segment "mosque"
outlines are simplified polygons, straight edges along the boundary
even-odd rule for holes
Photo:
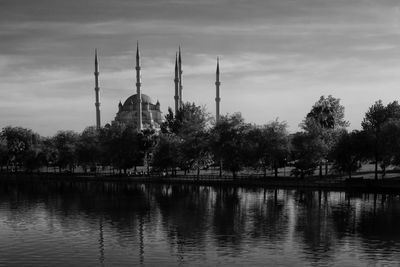
[[[120,123],[132,125],[134,127],[139,131],[143,129],[152,129],[159,130],[164,120],[160,107],[159,100],[155,104],[148,95],[142,93],[141,88],[141,76],[140,57],[139,46],[137,43],[136,56],[136,93],[128,97],[122,105],[121,100],[118,105],[118,111],[116,114],[115,119],[110,123]],[[175,114],[181,109],[183,104],[182,95],[182,63],[181,50],[179,46],[179,51],[176,55],[175,60],[175,75],[174,79],[175,89],[175,93],[174,97],[175,103]],[[95,50],[95,91],[96,123],[97,128],[101,128],[99,93],[99,67],[97,55],[97,50]],[[220,85],[219,76],[219,61],[217,57],[216,82],[215,81],[216,89],[216,121],[219,122],[219,106],[220,100],[219,89]]]

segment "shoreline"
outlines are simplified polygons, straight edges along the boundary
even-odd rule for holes
[[[252,187],[286,189],[305,189],[331,191],[353,191],[400,194],[400,177],[374,180],[375,179],[364,179],[360,177],[341,179],[325,177],[311,177],[299,178],[287,176],[285,177],[243,177],[234,178],[230,177],[206,176],[202,176],[198,177],[194,176],[163,177],[158,175],[148,176],[105,175],[84,174],[78,173],[73,174],[67,173],[6,173],[4,172],[0,174],[0,181],[16,181],[20,182],[27,181],[55,182],[53,181],[70,182],[121,182],[151,184],[162,184],[210,186]]]

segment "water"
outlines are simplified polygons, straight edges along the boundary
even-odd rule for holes
[[[118,266],[131,265],[154,266],[335,266],[400,265],[400,196],[390,195],[313,191],[201,187],[189,186],[144,185],[109,183],[62,182],[44,183],[22,183],[0,182],[0,266]]]

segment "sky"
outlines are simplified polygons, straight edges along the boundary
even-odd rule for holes
[[[178,45],[182,46],[183,76],[183,100],[205,106],[208,112],[215,115],[215,79],[216,57],[220,57],[221,85],[221,114],[240,112],[248,123],[264,124],[276,119],[287,122],[290,132],[299,131],[298,126],[320,96],[333,95],[345,108],[345,119],[350,122],[350,130],[359,129],[366,110],[379,98],[386,104],[400,97],[400,2],[396,0],[112,0],[82,0],[78,1],[52,0],[0,0],[0,126],[22,126],[46,136],[54,135],[58,130],[82,131],[86,127],[95,124],[94,49],[98,49],[100,69],[100,106],[102,124],[112,122],[118,109],[118,103],[135,93],[135,53],[137,40],[140,45],[142,70],[142,92],[150,96],[155,103],[159,99],[164,115],[174,104],[174,60]]]

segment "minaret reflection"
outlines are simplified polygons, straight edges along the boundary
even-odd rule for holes
[[[103,219],[101,215],[99,222],[99,240],[98,238],[99,244],[99,261],[101,266],[104,266],[104,258],[105,260],[104,253],[104,243],[103,226]]]
[[[144,263],[144,222],[143,215],[140,214],[139,217],[139,252],[140,265],[143,265]]]

